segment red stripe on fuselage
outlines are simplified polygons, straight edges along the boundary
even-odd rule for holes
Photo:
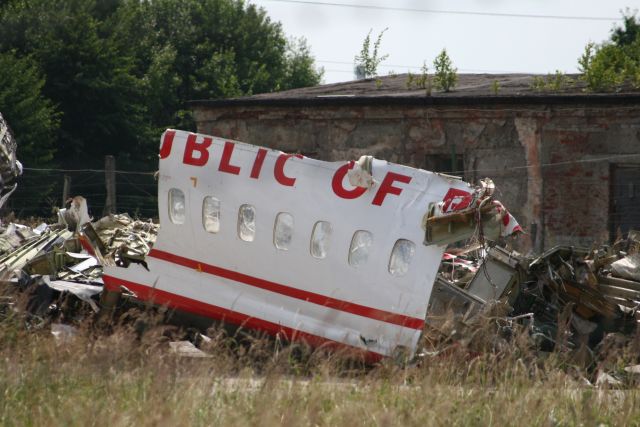
[[[304,342],[314,347],[323,347],[335,350],[346,349],[357,355],[362,355],[367,363],[376,363],[386,356],[375,352],[365,350],[315,335],[241,313],[161,290],[156,289],[149,286],[106,275],[102,275],[106,290],[121,292],[121,286],[135,293],[136,300],[149,301],[155,304],[213,319],[268,333],[273,336],[281,336],[287,341],[295,341]]]
[[[156,249],[152,249],[148,256],[165,261],[200,271],[216,276],[279,294],[345,312],[384,322],[422,331],[424,320],[361,305],[341,300],[269,281],[194,260]]]

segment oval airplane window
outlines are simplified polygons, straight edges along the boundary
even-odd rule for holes
[[[409,266],[415,252],[415,244],[408,240],[404,239],[400,239],[396,241],[391,254],[388,270],[394,276],[398,277],[403,276],[408,272]]]
[[[294,220],[292,215],[285,212],[280,212],[276,217],[274,228],[274,244],[277,249],[284,250],[288,250],[291,243],[292,239],[294,224]]]
[[[348,261],[351,266],[357,267],[366,263],[368,259],[369,251],[373,243],[373,236],[369,231],[363,230],[359,230],[354,233],[351,243],[349,251]]]
[[[177,224],[183,224],[185,221],[185,196],[183,192],[179,189],[171,188],[168,194],[169,212],[169,216],[172,223]]]
[[[202,216],[203,226],[207,232],[211,233],[215,233],[219,232],[220,228],[220,202],[217,198],[210,196],[206,196],[203,201],[202,212]]]
[[[255,208],[251,205],[245,204],[240,206],[238,216],[238,235],[242,241],[252,242],[254,240],[256,228],[255,217]]]
[[[324,221],[318,221],[314,226],[312,235],[311,240],[311,248],[310,248],[312,256],[316,258],[322,259],[326,257],[328,252],[329,246],[332,230],[331,223]]]

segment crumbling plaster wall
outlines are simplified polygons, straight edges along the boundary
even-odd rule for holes
[[[195,107],[194,114],[199,132],[238,140],[290,152],[300,152],[309,156],[331,161],[356,159],[365,154],[422,168],[428,155],[450,155],[453,151],[464,156],[465,179],[474,182],[487,176],[494,180],[500,192],[498,197],[511,211],[527,231],[519,246],[520,251],[539,250],[558,244],[584,245],[608,240],[609,190],[610,162],[589,162],[593,159],[627,153],[640,153],[640,107],[590,106],[552,107],[546,106],[434,107],[412,106],[259,106],[223,108]]]
[[[544,186],[545,247],[557,244],[589,245],[609,241],[609,227],[611,176],[611,166],[617,164],[637,164],[640,168],[640,156],[630,157],[624,155],[640,153],[640,108],[636,107],[567,109],[552,112],[549,119],[542,128],[543,154],[544,162],[552,164],[543,168]],[[608,161],[595,161],[604,158]]]

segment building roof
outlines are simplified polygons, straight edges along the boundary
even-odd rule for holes
[[[229,99],[189,101],[192,107],[216,107],[266,105],[361,105],[384,104],[444,105],[514,103],[554,104],[577,103],[640,103],[640,91],[628,86],[615,93],[594,93],[585,91],[585,85],[577,74],[563,75],[567,80],[556,89],[552,88],[555,75],[506,74],[459,74],[457,86],[451,92],[445,92],[432,88],[430,95],[425,88],[416,87],[414,74],[412,84],[409,74],[398,74],[362,80],[351,81]],[[549,83],[547,88],[539,89],[535,88],[535,82],[541,79]]]

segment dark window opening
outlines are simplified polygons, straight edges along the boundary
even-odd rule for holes
[[[429,171],[461,176],[464,175],[464,158],[462,154],[427,154],[425,157],[423,169]]]
[[[615,165],[611,165],[610,215],[609,221],[610,225],[611,240],[615,241],[619,234],[623,236],[631,230],[636,230],[640,229],[640,165]]]

